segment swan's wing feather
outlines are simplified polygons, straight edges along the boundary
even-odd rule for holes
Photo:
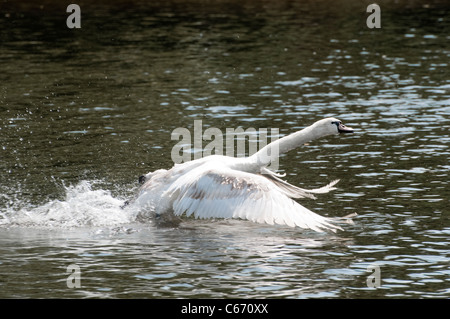
[[[177,179],[169,188],[164,196],[170,196],[173,202],[173,210],[175,215],[179,216],[185,213],[188,216],[193,215],[197,218],[241,218],[260,223],[288,225],[293,227],[310,228],[320,232],[326,229],[334,231],[341,228],[333,224],[331,219],[316,214],[294,201],[286,195],[284,190],[271,180],[263,176],[230,169],[213,167],[209,166],[196,168]]]
[[[281,179],[279,174],[277,174],[265,168],[262,168],[261,172],[274,183],[288,196],[292,198],[310,198],[315,199],[315,196],[311,194],[322,194],[337,189],[333,186],[339,182],[339,180],[335,180],[325,186],[315,189],[309,190],[298,187],[291,184]]]
[[[322,187],[310,190],[306,190],[307,192],[315,194],[320,194],[327,193],[331,191],[336,189],[336,187],[333,187],[341,180],[337,179]]]

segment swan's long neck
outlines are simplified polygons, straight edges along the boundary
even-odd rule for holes
[[[319,130],[314,130],[315,126],[314,124],[296,132],[275,141],[267,145],[260,150],[254,154],[249,158],[250,161],[256,164],[260,167],[264,167],[268,165],[273,161],[277,159],[279,155],[285,153],[306,143],[313,140],[329,134],[325,134]]]

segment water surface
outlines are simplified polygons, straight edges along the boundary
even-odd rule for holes
[[[450,42],[449,5],[435,0],[426,5],[387,1],[382,4],[382,29],[368,29],[365,23],[367,3],[315,1],[249,1],[170,1],[119,1],[95,4],[79,3],[82,10],[82,29],[73,30],[66,28],[66,5],[49,1],[2,5],[0,45],[0,298],[58,298],[63,297],[106,298],[450,298],[450,234],[448,201],[449,161],[450,85],[449,74]],[[157,169],[171,167],[172,131],[181,126],[193,131],[195,120],[201,120],[205,128],[277,128],[282,136],[330,115],[338,118],[356,130],[352,135],[326,137],[280,157],[280,168],[289,182],[306,188],[318,187],[339,178],[338,190],[300,203],[324,216],[343,216],[356,212],[355,225],[346,225],[343,232],[323,234],[285,227],[260,225],[238,220],[186,220],[177,228],[157,228],[151,220],[139,218],[136,212],[119,208],[136,191],[138,175]],[[67,266],[75,264],[81,268],[81,288],[67,288]],[[368,287],[367,281],[373,266],[380,267],[381,287]]]

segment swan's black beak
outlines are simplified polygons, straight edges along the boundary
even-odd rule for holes
[[[140,176],[138,182],[139,180],[139,184],[144,184],[146,180],[146,179],[145,175],[142,175]]]
[[[337,126],[338,126],[338,132],[341,133],[352,133],[355,131],[351,128],[346,126],[341,122],[339,122]]]

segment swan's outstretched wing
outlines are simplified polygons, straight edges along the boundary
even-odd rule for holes
[[[269,179],[261,175],[252,174],[227,168],[221,168],[209,166],[201,166],[182,176],[169,187],[164,196],[169,196],[173,203],[174,214],[179,216],[184,213],[188,216],[193,215],[197,218],[239,218],[261,223],[287,225],[293,227],[309,228],[319,232],[328,229],[334,231],[341,228],[333,224],[333,220],[316,214],[289,198],[283,190]]]
[[[339,180],[335,180],[331,182],[325,186],[315,189],[308,190],[306,189],[300,188],[289,183],[281,179],[282,175],[277,174],[265,168],[261,170],[265,177],[269,178],[274,183],[288,196],[292,198],[302,198],[306,197],[310,198],[315,199],[315,196],[311,194],[322,194],[337,189],[333,186],[339,182]]]

